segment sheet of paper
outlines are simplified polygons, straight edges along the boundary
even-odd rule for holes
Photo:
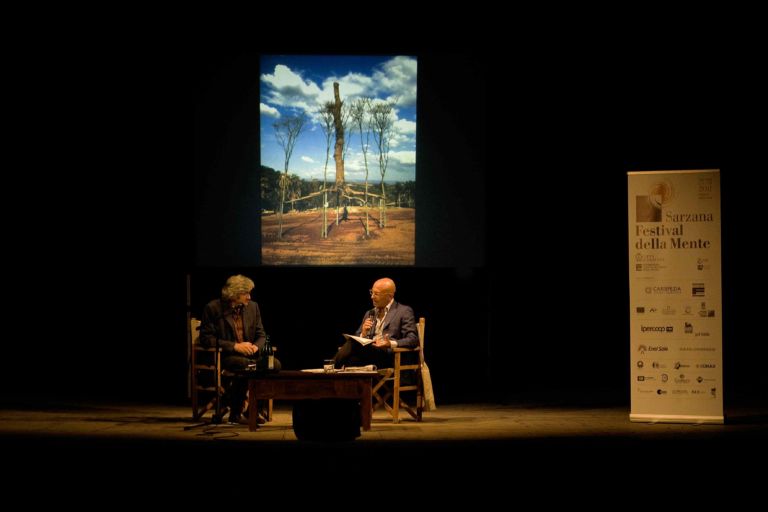
[[[362,345],[364,346],[374,342],[373,341],[375,340],[366,338],[348,334],[343,334],[344,337],[350,339],[350,338],[358,342]]]

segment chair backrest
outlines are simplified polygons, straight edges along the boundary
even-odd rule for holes
[[[190,327],[191,347],[198,345],[199,341],[200,334],[199,329],[201,324],[201,320],[191,317],[190,322]]]

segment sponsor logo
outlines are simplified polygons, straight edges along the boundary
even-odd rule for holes
[[[636,262],[656,263],[660,263],[664,261],[664,259],[662,256],[653,254],[646,254],[636,253],[635,258]]]
[[[670,285],[671,286],[647,286],[644,290],[646,294],[655,295],[678,295],[682,294],[682,287]]]
[[[651,326],[641,325],[640,328],[641,332],[647,332],[672,333],[674,330],[673,326]]]
[[[638,350],[642,355],[646,352],[665,352],[669,350],[668,346],[656,345],[658,346],[644,345],[638,345]]]
[[[707,309],[706,302],[701,302],[701,306],[697,314],[701,317],[714,317],[715,315],[715,311],[713,310]]]
[[[657,271],[665,269],[667,267],[664,263],[664,258],[660,256],[652,254],[647,254],[635,253],[635,267],[636,271]],[[656,249],[654,248],[652,243],[650,248]]]
[[[709,270],[710,268],[709,260],[706,258],[698,258],[697,261],[696,266],[697,270],[702,271]]]

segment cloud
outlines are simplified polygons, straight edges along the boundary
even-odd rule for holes
[[[416,130],[416,123],[412,121],[404,119],[399,119],[394,123],[394,127],[397,132],[403,134],[415,134]]]
[[[392,151],[389,153],[390,159],[394,159],[398,161],[403,164],[415,164],[416,160],[416,151]]]
[[[323,90],[319,99],[322,103],[330,101],[334,102],[334,90],[333,86],[334,82],[338,82],[340,91],[345,102],[363,96],[370,96],[373,83],[371,77],[357,73],[349,73],[342,77],[338,77],[332,76],[323,81]]]
[[[380,69],[373,73],[373,81],[376,85],[377,96],[384,96],[388,102],[397,99],[397,104],[401,106],[410,106],[415,105],[416,101],[417,81],[417,60],[411,57],[399,56],[391,59],[381,65]]]
[[[312,80],[305,80],[298,74],[293,71],[287,66],[282,64],[277,64],[274,69],[274,73],[270,74],[266,73],[261,75],[261,80],[269,85],[271,88],[268,93],[269,102],[281,106],[298,106],[306,110],[308,104],[315,104],[322,91]]]
[[[260,113],[267,116],[276,118],[280,118],[280,112],[275,108],[263,103],[260,103]]]
[[[416,92],[417,62],[415,58],[403,56],[396,56],[381,64],[370,76],[357,72],[350,72],[342,76],[330,76],[324,79],[321,85],[305,78],[285,64],[276,64],[273,73],[263,73],[260,79],[269,86],[264,95],[270,104],[302,110],[313,117],[316,113],[317,107],[325,103],[334,101],[334,82],[338,82],[342,98],[346,103],[362,96],[376,98],[380,101],[396,101],[397,105],[403,107],[414,106],[416,102]]]

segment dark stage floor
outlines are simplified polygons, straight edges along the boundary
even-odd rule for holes
[[[460,480],[494,482],[506,477],[538,483],[549,480],[587,485],[591,482],[619,481],[644,487],[651,481],[662,481],[665,488],[680,482],[705,487],[709,479],[735,475],[747,482],[754,474],[748,465],[764,463],[768,445],[768,407],[759,401],[745,399],[726,409],[726,425],[652,424],[629,422],[629,407],[601,400],[565,401],[529,397],[505,404],[444,404],[417,423],[409,418],[395,425],[384,412],[376,411],[371,429],[352,442],[321,443],[296,440],[293,430],[290,403],[276,403],[275,420],[250,433],[245,425],[193,426],[188,407],[133,403],[50,401],[46,404],[7,399],[0,413],[0,439],[4,453],[13,453],[14,474],[71,476],[75,474],[97,479],[125,472],[140,480],[154,474],[151,480],[179,472],[202,475],[208,466],[224,464],[231,471],[265,465],[282,482],[288,475],[302,480],[335,479],[359,472],[377,474],[376,468],[391,467],[375,478],[399,478],[416,470],[447,482]]]

